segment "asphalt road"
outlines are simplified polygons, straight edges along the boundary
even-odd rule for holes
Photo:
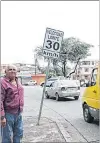
[[[99,127],[98,122],[95,121],[91,124],[85,122],[83,118],[82,110],[81,95],[79,99],[80,100],[68,99],[63,99],[60,101],[59,102],[54,99],[44,99],[44,103],[42,111],[42,116],[48,117],[56,120],[56,119],[58,120],[60,116],[58,115],[60,115],[69,121],[73,126],[74,127],[86,138],[88,142],[95,141],[99,140]],[[38,116],[39,112],[40,104],[42,96],[42,90],[44,90],[40,87],[34,86],[35,87],[27,86],[29,87],[24,87],[25,89],[25,101],[24,116]],[[81,93],[82,95],[82,92]]]

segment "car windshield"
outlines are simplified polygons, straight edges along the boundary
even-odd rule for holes
[[[65,85],[70,86],[77,86],[77,85],[76,81],[72,80],[61,80],[60,82],[59,80],[59,85],[63,86],[67,86]]]
[[[53,83],[53,81],[49,81],[46,83],[46,87],[48,87],[52,84],[50,83]]]
[[[91,80],[96,81],[98,69],[95,69],[93,75],[92,74],[93,78],[92,76],[93,79]]]
[[[48,79],[48,81],[54,81],[59,79],[56,78],[50,78],[52,79]]]

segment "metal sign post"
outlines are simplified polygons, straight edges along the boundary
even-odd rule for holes
[[[37,125],[39,125],[39,123],[42,111],[42,107],[45,93],[46,85],[47,80],[49,72],[50,59],[48,59],[48,64],[46,72],[46,76],[44,85],[43,90],[41,103],[39,113]]]
[[[49,28],[47,28],[46,31],[44,40],[43,51],[43,56],[47,58],[48,58],[48,66],[46,72],[45,84],[44,84],[42,97],[40,107],[38,119],[37,125],[39,125],[39,123],[41,116],[43,104],[44,96],[45,94],[46,84],[49,73],[50,58],[54,59],[52,58],[54,58],[58,59],[59,57],[61,45],[63,38],[64,32],[62,31],[57,30]]]

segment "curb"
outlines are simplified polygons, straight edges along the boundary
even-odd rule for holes
[[[55,122],[58,128],[58,129],[62,135],[66,143],[67,142],[72,142],[72,140],[70,134],[66,131],[64,127],[59,120],[59,118],[57,121],[53,121],[52,119],[45,117],[44,118],[51,120],[53,122]]]
[[[71,137],[67,131],[66,133],[66,131],[61,123],[62,122],[57,121],[56,123],[59,129],[65,140],[65,142],[71,142],[71,140],[72,142]]]

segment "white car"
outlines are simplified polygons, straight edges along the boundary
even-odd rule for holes
[[[80,95],[80,87],[78,83],[77,85],[77,82],[73,80],[58,80],[50,83],[49,81],[46,85],[45,97],[47,98],[54,97],[55,97],[57,101],[59,101],[61,97],[67,98],[68,97],[74,97],[75,100],[79,100],[78,99]]]
[[[38,83],[34,80],[29,80],[31,81],[27,82],[27,85],[33,86],[31,85],[36,85]]]

